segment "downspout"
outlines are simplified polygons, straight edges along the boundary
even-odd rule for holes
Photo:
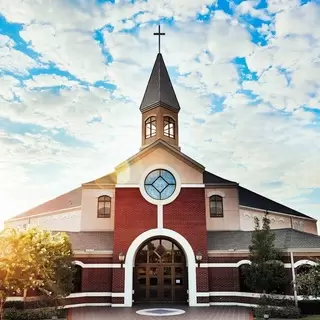
[[[296,278],[294,264],[293,252],[291,250],[290,252],[291,268],[292,274],[292,278],[293,288],[294,298],[295,306],[298,307],[297,291],[296,284]]]

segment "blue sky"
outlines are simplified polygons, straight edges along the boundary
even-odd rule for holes
[[[182,109],[180,115],[180,139],[182,151],[205,165],[209,170],[312,216],[320,219],[320,146],[319,142],[320,134],[320,74],[319,70],[320,40],[320,3],[316,1],[275,0],[249,1],[174,0],[122,1],[39,1],[12,0],[0,2],[0,177],[3,182],[0,188],[0,200],[4,207],[1,220],[9,217],[111,171],[113,167],[137,151],[140,143],[140,121],[139,107],[157,51],[157,38],[153,36],[159,22],[166,35],[162,40],[162,52],[174,85]]]

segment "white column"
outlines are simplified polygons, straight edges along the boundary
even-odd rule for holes
[[[297,295],[296,282],[295,268],[294,265],[293,252],[290,252],[291,268],[292,274],[292,278],[294,297],[295,306],[297,307],[298,305]]]
[[[163,229],[163,205],[159,204],[157,206],[157,228],[159,229]]]

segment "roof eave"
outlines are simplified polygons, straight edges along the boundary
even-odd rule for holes
[[[233,183],[205,183],[205,187],[213,187],[228,186],[232,187],[237,186],[239,186],[239,184],[235,182]]]
[[[140,110],[142,112],[146,112],[151,110],[157,107],[162,107],[171,111],[177,112],[181,111],[179,110],[181,109],[179,103],[177,106],[179,107],[174,107],[160,100],[156,102],[148,105],[142,106],[142,104],[141,103]]]

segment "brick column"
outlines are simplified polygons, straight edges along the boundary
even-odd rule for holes
[[[196,270],[197,284],[197,291],[198,293],[202,292],[207,293],[209,292],[209,283],[208,272],[208,268],[198,268],[197,266]],[[197,297],[197,302],[200,303],[209,303],[209,296],[205,297]]]

